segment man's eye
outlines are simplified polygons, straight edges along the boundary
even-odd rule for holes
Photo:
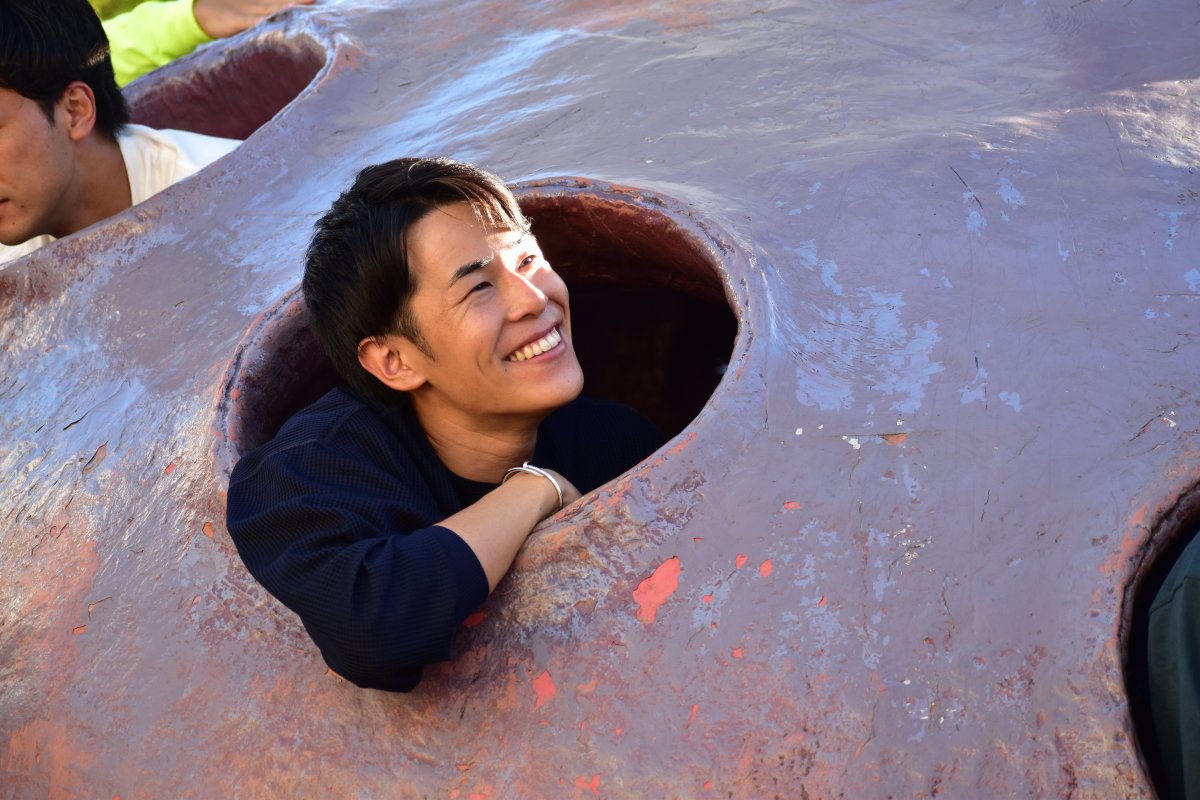
[[[468,293],[469,294],[484,290],[485,289],[490,287],[492,283],[484,281],[477,284],[470,289]]]
[[[522,260],[518,266],[518,270],[524,271],[528,269],[533,265],[536,260],[536,256],[532,255],[528,255]]]

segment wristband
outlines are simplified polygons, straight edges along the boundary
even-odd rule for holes
[[[548,472],[533,465],[526,461],[522,465],[508,469],[505,473],[502,479],[501,484],[505,483],[513,474],[523,472],[536,475],[547,479],[553,487],[557,495],[558,505],[556,511],[562,509],[564,505],[564,499],[562,490],[558,481]]]

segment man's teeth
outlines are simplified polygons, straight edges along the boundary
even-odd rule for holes
[[[519,349],[506,359],[513,362],[518,362],[530,359],[552,349],[563,340],[559,331],[556,327],[544,337]]]

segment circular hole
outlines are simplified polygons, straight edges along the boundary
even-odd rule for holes
[[[133,121],[155,128],[181,129],[209,135],[243,140],[277,114],[311,84],[326,62],[325,48],[308,36],[291,34],[282,29],[283,22],[276,20],[257,27],[255,36],[240,36],[219,44],[204,47],[133,82],[125,90]]]
[[[1155,525],[1150,535],[1146,553],[1126,588],[1123,615],[1126,691],[1135,735],[1145,766],[1153,784],[1160,793],[1165,792],[1166,784],[1150,707],[1148,664],[1149,610],[1172,568],[1188,545],[1200,532],[1200,485],[1184,493],[1174,505]]]
[[[546,257],[568,284],[571,293],[572,327],[588,395],[620,401],[641,411],[671,436],[694,420],[719,384],[734,347],[738,324],[727,283],[732,249],[711,227],[698,223],[682,205],[660,195],[573,178],[536,181],[514,187]],[[220,466],[227,474],[240,455],[269,440],[289,417],[341,381],[307,327],[301,293],[296,287],[253,324],[230,366],[216,423],[223,440],[219,455]]]

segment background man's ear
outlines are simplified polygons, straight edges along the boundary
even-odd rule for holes
[[[81,81],[73,81],[68,85],[56,106],[56,120],[65,123],[69,138],[74,141],[80,141],[87,137],[95,127],[96,117],[96,103],[93,91],[87,84]]]
[[[386,386],[399,391],[414,391],[426,382],[426,378],[414,362],[413,356],[418,350],[412,343],[400,336],[391,335],[377,338],[365,338],[358,344],[358,356],[360,364]]]

